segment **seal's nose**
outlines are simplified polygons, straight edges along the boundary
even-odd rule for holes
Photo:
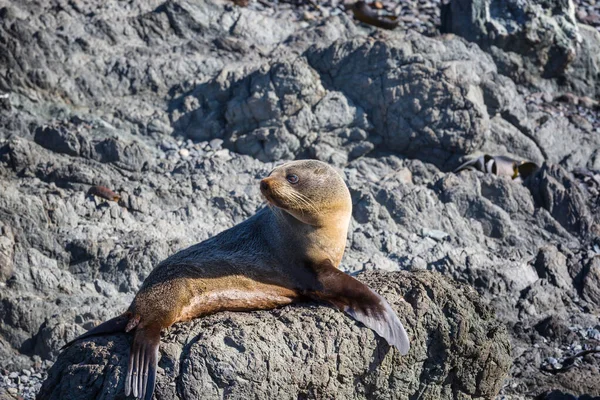
[[[269,189],[269,184],[267,180],[266,179],[262,179],[260,183],[260,187],[261,191],[268,191]]]

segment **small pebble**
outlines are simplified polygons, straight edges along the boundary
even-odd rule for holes
[[[210,147],[214,150],[219,150],[222,148],[223,140],[218,138],[214,138],[216,139],[212,139],[209,143]]]
[[[190,153],[191,152],[187,149],[183,148],[179,150],[179,154],[182,155],[180,156],[185,158],[189,157]]]
[[[443,231],[439,230],[432,229],[428,230],[424,229],[421,234],[425,237],[428,237],[435,240],[436,241],[442,241],[449,237],[449,234]]]
[[[315,16],[311,13],[307,11],[306,10],[303,14],[303,19],[306,21],[310,21],[315,20]]]

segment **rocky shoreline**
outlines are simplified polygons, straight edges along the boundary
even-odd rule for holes
[[[0,360],[0,398],[33,398],[50,371],[53,388],[68,387],[57,376],[74,354],[59,355],[59,348],[70,339],[125,309],[153,266],[172,253],[244,220],[262,206],[257,181],[279,162],[296,158],[316,158],[340,167],[352,192],[354,210],[343,267],[350,274],[432,270],[431,291],[455,281],[474,289],[510,336],[512,367],[500,386],[498,399],[600,397],[600,356],[593,352],[600,344],[600,199],[600,129],[598,100],[600,93],[600,3],[593,1],[414,1],[373,4],[375,10],[401,16],[396,30],[382,30],[356,21],[344,2],[262,1],[247,2],[170,0],[129,3],[118,1],[0,1]],[[288,315],[293,324],[322,314],[312,306],[239,316],[229,315],[178,327],[163,350],[164,397],[185,398],[194,395],[170,388],[169,378],[187,382],[189,372],[169,369],[188,329],[226,329],[230,320]],[[522,182],[476,171],[451,172],[467,158],[479,154],[503,155],[540,165],[538,173]],[[125,354],[126,337],[88,342],[80,356],[104,364],[113,345]],[[423,340],[436,328],[414,332],[432,363],[429,371],[443,371],[444,361],[435,357],[435,342]],[[216,366],[203,383],[219,392],[224,382],[244,382]],[[356,326],[345,326],[352,338],[346,343],[378,343]],[[486,22],[461,12],[490,6]],[[95,185],[110,188],[116,197],[107,199],[89,192]],[[349,389],[341,385],[306,393],[308,398]],[[478,377],[473,370],[460,385],[469,396],[480,396],[465,383]],[[410,393],[427,379],[411,375]],[[77,377],[81,390],[90,371],[82,368]],[[451,391],[442,390],[430,398],[452,398]],[[325,328],[313,325],[306,334],[318,335]],[[319,364],[339,373],[332,359]]]

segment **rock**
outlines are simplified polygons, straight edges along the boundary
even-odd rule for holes
[[[212,140],[208,143],[213,150],[217,151],[221,149],[223,142],[223,140],[217,138]]]
[[[554,316],[549,316],[541,321],[535,326],[535,330],[542,336],[550,340],[567,340],[572,342],[577,339],[576,334],[572,333],[568,326],[567,322],[558,317]]]
[[[552,246],[541,247],[534,264],[539,277],[544,279],[548,279],[549,282],[559,287],[566,289],[572,289],[573,287],[571,278],[567,266],[567,259],[563,254],[559,252],[557,248]]]
[[[320,158],[338,166],[350,189],[355,206],[342,268],[350,273],[375,270],[436,271],[475,288],[510,332],[514,365],[501,394],[518,398],[556,389],[579,395],[600,392],[594,357],[560,377],[547,376],[538,369],[542,361],[588,343],[582,333],[596,328],[593,257],[598,251],[598,186],[593,175],[600,169],[600,126],[593,94],[596,35],[579,27],[588,59],[581,50],[562,76],[549,80],[539,76],[543,53],[519,54],[494,46],[484,49],[457,36],[436,34],[439,2],[408,1],[399,3],[381,1],[384,9],[399,14],[399,29],[390,33],[358,25],[334,2],[319,3],[320,13],[305,2],[259,1],[244,7],[213,0],[181,0],[134,2],[7,0],[0,5],[0,360],[7,373],[33,367],[40,371],[54,361],[62,344],[127,306],[152,268],[173,252],[215,235],[253,215],[262,205],[257,182],[278,163],[297,158]],[[463,156],[482,152],[548,164],[538,175],[522,183],[469,171],[452,174]],[[536,327],[551,315],[568,322],[573,334],[543,335]],[[92,186],[105,186],[122,196],[117,204],[85,195]],[[577,105],[554,101],[559,94],[573,92]],[[37,391],[32,378],[19,394],[28,399]],[[593,17],[599,5],[588,3],[578,8]],[[553,20],[547,15],[526,15],[525,22]],[[515,10],[552,4],[521,1]],[[418,362],[438,365],[435,351]],[[563,28],[554,26],[539,38],[547,38]],[[316,18],[309,23],[300,19],[306,10]],[[533,47],[554,48],[562,43],[539,43]],[[437,376],[437,370],[423,370],[422,376]],[[560,22],[566,2],[556,9]]]
[[[585,198],[578,185],[574,183],[572,178],[565,170],[558,166],[543,165],[539,171],[529,181],[529,187],[537,204],[541,207],[547,209],[562,226],[569,231],[576,232],[585,236],[598,229],[595,225],[589,209],[584,199]]]
[[[537,143],[539,143],[539,148],[548,162],[558,164],[560,163],[566,167],[573,167],[586,163],[600,143],[600,139],[596,139],[596,135],[591,135],[583,130],[576,127],[565,118],[561,116],[551,116],[539,125],[535,130],[531,132],[530,137]],[[551,133],[552,132],[562,131],[565,137],[569,137],[570,141],[564,141]]]
[[[189,157],[190,153],[189,150],[185,149],[180,149],[179,152],[180,155],[185,158],[188,157]]]
[[[587,271],[583,280],[583,284],[582,295],[596,310],[600,310],[600,257],[597,256],[592,259],[587,267]]]
[[[469,40],[477,43],[489,52],[495,60],[500,72],[521,83],[526,83],[545,90],[550,87],[571,90],[579,94],[594,97],[598,95],[600,88],[597,78],[600,64],[600,33],[592,27],[577,23],[575,16],[575,1],[552,0],[543,2],[510,0],[454,0],[442,6],[442,22],[441,31],[455,33]]]
[[[579,97],[578,97],[572,93],[565,93],[555,98],[557,99],[554,100],[576,105],[580,104],[579,103]]]
[[[558,390],[553,390],[539,395],[535,397],[535,400],[597,400],[598,396],[589,395],[575,396],[575,395]]]
[[[575,8],[572,1],[551,0],[543,2],[508,0],[452,0],[443,10],[441,31],[455,33],[488,48],[493,47],[524,56],[524,63],[533,65],[528,68],[536,68],[532,74],[550,78],[561,76],[576,57],[578,43],[581,39],[575,17]]]
[[[438,42],[418,35],[404,35],[391,32],[371,43],[368,39],[339,40],[328,46],[315,46],[307,50],[306,57],[289,62],[278,62],[255,69],[241,68],[229,70],[178,98],[174,99],[171,106],[178,133],[195,140],[222,138],[230,149],[266,161],[309,156],[342,165],[375,149],[382,148],[435,163],[458,154],[467,154],[480,148],[486,137],[491,112],[499,118],[524,119],[525,109],[515,100],[518,96],[512,82],[497,75],[496,70],[484,53],[454,38]],[[517,122],[516,141],[521,141],[517,147],[522,153],[541,161],[540,154]],[[499,138],[493,143],[505,143],[504,138]],[[391,61],[396,67],[387,66]],[[501,88],[495,81],[502,81]]]
[[[108,162],[113,163],[127,170],[136,171],[140,171],[148,158],[142,145],[139,142],[125,143],[117,137],[113,137],[101,141],[94,144],[94,158],[101,162],[106,163]]]
[[[577,49],[577,54],[574,60],[567,69],[566,74],[567,84],[571,90],[583,95],[597,98],[600,94],[600,83],[597,78],[600,73],[600,33],[592,27],[578,23],[578,29],[580,33],[582,40]],[[595,104],[590,101],[591,105]]]
[[[422,233],[424,237],[428,237],[433,239],[437,241],[441,241],[444,240],[450,236],[446,233],[446,232],[438,230],[423,230],[423,232]]]
[[[16,395],[18,394],[18,390],[15,388],[10,387],[8,388],[0,388],[0,399],[14,400],[18,400],[20,398]]]
[[[14,236],[11,229],[9,225],[6,225],[2,222],[0,222],[0,282],[4,282],[12,276],[14,269],[13,259],[14,255]]]
[[[599,108],[600,102],[591,98],[587,96],[582,96],[584,97],[580,97],[579,101],[582,106],[590,109]]]
[[[596,329],[591,329],[588,333],[588,337],[597,341],[600,341],[600,330]]]
[[[221,398],[224,393],[240,399],[249,396],[291,398],[306,396],[315,397],[371,398],[376,395],[388,398],[399,398],[419,394],[425,399],[477,398],[494,396],[500,388],[510,363],[510,347],[505,328],[495,320],[492,310],[483,303],[472,289],[453,283],[435,272],[395,273],[369,272],[359,278],[380,292],[398,311],[412,339],[411,352],[403,358],[373,333],[336,310],[320,306],[302,305],[286,307],[274,311],[247,313],[222,313],[175,327],[168,333],[162,345],[160,367],[156,392],[158,397],[181,398],[195,397],[201,394],[203,398]],[[127,335],[96,338],[78,343],[65,351],[50,370],[48,379],[41,389],[38,399],[59,399],[67,393],[72,399],[109,396],[121,399],[130,340]]]
[[[496,71],[475,48],[467,47],[459,40],[434,41],[417,35],[400,36],[392,32],[373,41],[367,40],[340,41],[327,48],[309,51],[308,58],[311,65],[324,77],[329,77],[327,83],[343,93],[366,112],[377,133],[382,136],[384,148],[412,157],[416,157],[440,165],[441,158],[456,154],[467,154],[479,148],[483,141],[483,133],[489,128],[489,118],[484,99],[481,81],[468,81],[469,76],[483,76],[483,81],[492,80]],[[455,131],[463,132],[459,137],[449,133]]]
[[[34,137],[35,142],[48,149],[56,152],[76,156],[80,154],[80,144],[76,135],[64,126],[52,127],[46,126],[44,127],[39,127],[36,131]]]

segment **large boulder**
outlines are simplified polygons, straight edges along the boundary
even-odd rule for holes
[[[493,310],[484,304],[473,289],[453,282],[437,273],[423,271],[415,273],[399,272],[395,273],[371,272],[360,275],[360,279],[380,292],[397,311],[407,329],[412,342],[409,354],[403,357],[370,330],[333,308],[311,305],[298,305],[265,312],[237,313],[227,312],[176,326],[163,336],[156,393],[158,399],[287,398],[334,398],[357,399],[383,398],[460,399],[491,398],[497,394],[511,363],[509,339],[505,327],[495,319]],[[131,336],[123,334],[96,338],[79,342],[62,353],[52,368],[37,399],[122,399]]]
[[[546,90],[570,90],[582,95],[597,96],[600,92],[600,54],[597,50],[600,46],[600,36],[595,28],[577,23],[574,2],[570,0],[545,0],[541,1],[519,0],[453,0],[442,5],[442,32],[454,33],[478,44],[492,55],[501,73],[509,76],[519,83],[527,83]]]
[[[443,31],[455,33],[488,48],[492,46],[524,56],[525,61],[538,68],[538,74],[550,78],[562,75],[575,57],[577,44],[581,41],[575,17],[575,8],[571,0],[524,1],[520,0],[454,0],[443,7],[442,26]]]
[[[226,147],[237,152],[250,155],[262,161],[268,161],[309,156],[342,166],[377,149],[391,151],[433,163],[445,169],[451,169],[457,162],[457,157],[479,150],[485,141],[500,142],[488,134],[492,117],[524,119],[526,112],[512,81],[499,75],[490,57],[477,47],[469,44],[459,38],[431,39],[418,34],[393,32],[367,37],[348,29],[344,36],[329,43],[319,43],[308,47],[302,54],[251,68],[247,66],[233,66],[225,69],[215,78],[177,96],[170,102],[171,116],[177,133],[195,140],[223,139]],[[533,141],[522,132],[517,130],[519,144],[510,151],[541,162],[542,158]],[[327,25],[344,22],[332,20]]]
[[[568,67],[566,75],[567,79],[566,83],[572,92],[583,94],[597,98],[600,94],[600,32],[593,27],[582,24],[578,24],[579,30],[582,40],[579,46],[576,57],[572,64]]]

